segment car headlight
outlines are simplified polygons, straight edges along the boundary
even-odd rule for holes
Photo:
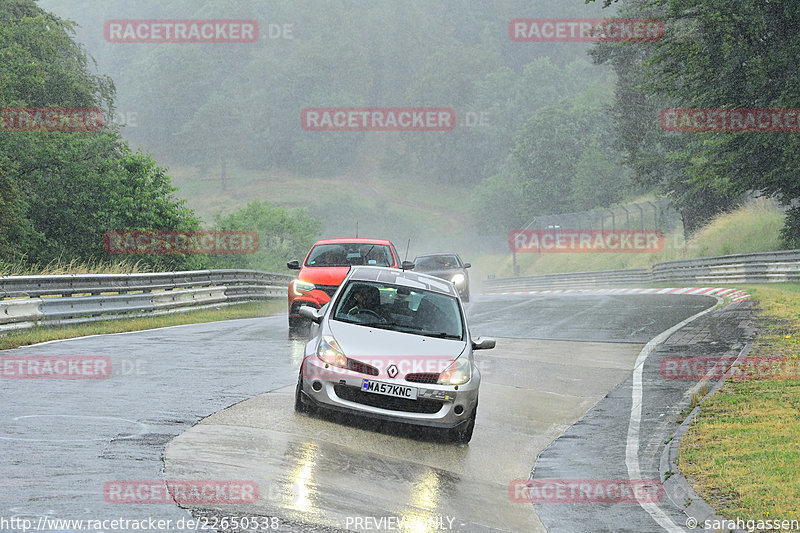
[[[322,336],[322,338],[316,352],[317,357],[328,364],[343,368],[347,368],[347,358],[340,348],[335,339],[329,335]]]
[[[471,378],[471,363],[467,358],[460,357],[448,366],[440,375],[437,384],[448,385],[461,385],[468,382]]]
[[[292,291],[295,296],[303,296],[305,293],[315,289],[315,285],[312,283],[299,280],[294,280],[292,283]]]
[[[464,275],[460,273],[458,273],[453,276],[451,280],[454,284],[460,284],[464,283],[465,279]]]

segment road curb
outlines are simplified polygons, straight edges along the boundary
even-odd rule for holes
[[[696,394],[704,385],[710,388],[700,402],[687,416],[665,446],[661,454],[659,472],[666,495],[673,504],[687,516],[686,525],[690,530],[706,530],[702,525],[707,520],[720,522],[731,520],[721,516],[695,492],[684,475],[680,471],[677,465],[678,454],[680,445],[692,422],[696,417],[703,403],[717,392],[738,365],[746,358],[752,347],[752,342],[747,342],[740,352],[735,362],[722,378],[713,382],[704,378],[689,390],[692,394]],[[744,530],[737,529],[714,530],[721,533],[748,533]],[[693,520],[694,528],[689,525]]]
[[[644,288],[632,287],[630,288],[576,288],[570,289],[566,288],[499,292],[483,292],[484,295],[540,295],[563,294],[630,295],[643,294],[647,295],[658,294],[683,295],[698,295],[725,298],[730,304],[749,299],[750,295],[746,291],[730,287],[683,287],[661,288]]]

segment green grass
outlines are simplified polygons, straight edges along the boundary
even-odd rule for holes
[[[0,276],[43,275],[86,274],[129,273],[151,272],[147,266],[138,262],[132,262],[125,260],[109,262],[80,262],[73,260],[68,262],[60,261],[55,261],[45,265],[25,265],[13,264],[0,261]]]
[[[680,446],[678,465],[699,495],[726,518],[750,520],[800,517],[800,379],[729,381],[714,395],[703,403]],[[782,358],[797,366],[800,347],[800,283],[778,285],[741,286],[757,301],[765,323],[748,357],[768,356]]]
[[[684,253],[685,257],[706,257],[722,255],[782,250],[779,233],[783,225],[784,216],[782,211],[772,202],[765,199],[757,199],[734,211],[720,215],[702,229],[688,242]]]
[[[286,310],[286,302],[284,298],[262,302],[241,304],[225,307],[154,316],[110,320],[85,324],[58,327],[42,326],[27,330],[15,331],[0,337],[0,350],[9,349],[48,341],[93,335],[145,330],[177,325],[209,322],[274,315]]]
[[[469,188],[423,180],[413,175],[390,176],[376,167],[374,157],[357,168],[336,176],[314,177],[305,176],[300,179],[295,174],[274,171],[266,172],[227,168],[228,182],[226,190],[222,190],[217,168],[202,176],[196,168],[182,167],[171,167],[169,171],[173,184],[178,187],[177,195],[203,219],[206,225],[210,225],[218,212],[229,213],[256,199],[268,202],[272,205],[291,208],[306,207],[312,215],[323,218],[325,234],[355,235],[357,220],[361,236],[395,235],[400,227],[409,237],[413,234],[421,235],[433,231],[441,235],[463,235],[470,220],[467,206],[471,193]]]
[[[743,253],[775,251],[782,249],[779,234],[783,224],[784,213],[773,201],[758,199],[732,212],[719,215],[686,242],[681,233],[665,233],[663,249],[657,253],[518,253],[516,261],[522,276],[557,273],[642,268],[648,268],[655,263],[672,260]],[[473,260],[477,271],[499,277],[513,277],[513,258],[509,253],[484,256]]]
[[[684,242],[682,235],[674,234],[666,234],[664,240],[664,249],[657,253],[518,253],[516,259],[522,277],[542,274],[608,270],[639,268],[649,268],[653,263],[683,258]],[[493,274],[498,277],[513,277],[513,259],[510,253],[486,255],[474,258],[475,271],[487,274]]]

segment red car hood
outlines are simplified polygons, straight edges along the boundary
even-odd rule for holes
[[[349,271],[349,267],[303,267],[298,275],[298,279],[318,285],[326,285],[339,286]]]

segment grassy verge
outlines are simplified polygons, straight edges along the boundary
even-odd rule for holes
[[[232,319],[260,317],[278,314],[286,309],[285,298],[263,302],[248,303],[215,309],[200,310],[164,315],[103,321],[86,324],[57,327],[42,326],[28,330],[16,331],[0,337],[0,350],[10,349],[52,340],[64,339],[99,334],[109,334],[158,328],[177,325],[211,322]]]
[[[645,268],[664,261],[732,254],[781,250],[780,231],[783,225],[784,213],[774,202],[766,199],[757,199],[740,208],[718,216],[686,241],[681,233],[667,233],[664,237],[664,247],[659,253],[518,253],[516,260],[521,276],[556,273]],[[473,258],[472,262],[482,275],[494,275],[499,278],[513,276],[513,265],[511,253],[504,253]]]
[[[198,169],[187,167],[171,167],[170,172],[173,184],[179,188],[177,193],[209,225],[217,212],[228,213],[257,198],[276,206],[293,208],[306,207],[310,214],[324,221],[324,236],[355,236],[357,221],[360,237],[395,238],[399,248],[402,236],[417,239],[429,234],[462,236],[469,221],[468,205],[471,189],[422,179],[414,175],[395,175],[379,169],[374,158],[368,158],[365,164],[337,176],[313,177],[299,177],[291,173],[252,171],[229,167],[227,190],[222,190],[219,178],[212,173],[201,175]]]
[[[73,260],[68,262],[62,261],[55,261],[45,265],[22,265],[0,261],[0,276],[47,275],[84,274],[121,274],[151,272],[148,266],[138,262],[132,262],[124,259],[107,262],[100,261],[92,262],[80,262]]]
[[[678,465],[699,495],[716,509],[720,515],[735,520],[800,519],[800,401],[800,379],[753,379],[726,382],[717,393],[704,402],[681,444]],[[785,360],[786,375],[796,376],[800,346],[800,284],[741,286],[749,292],[762,311],[762,324],[749,357],[777,357]]]

